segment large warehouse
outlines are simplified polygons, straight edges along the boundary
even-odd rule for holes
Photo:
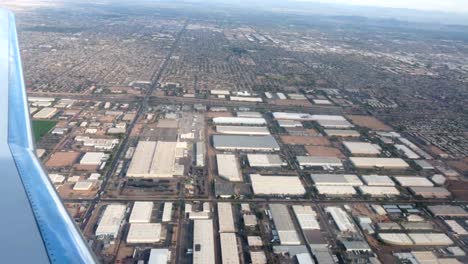
[[[352,196],[356,194],[358,194],[357,193],[353,186],[349,186],[325,185],[318,185],[314,187],[317,189],[318,194],[328,196]]]
[[[253,167],[279,167],[283,166],[283,162],[280,157],[279,155],[273,154],[247,154],[247,158],[250,166]]]
[[[269,204],[271,215],[273,219],[274,224],[279,236],[281,245],[300,245],[301,243],[297,232],[295,228],[294,224],[286,206],[287,205],[281,204]]]
[[[122,204],[112,204],[107,206],[102,217],[99,222],[98,226],[95,233],[96,236],[107,236],[115,239],[117,236],[125,214],[126,206]]]
[[[341,232],[350,232],[354,233],[357,231],[356,228],[348,214],[341,208],[339,207],[335,207],[331,206],[325,208],[325,211],[330,214],[338,228]]]
[[[376,155],[380,154],[381,151],[379,146],[377,145],[366,142],[354,142],[346,141],[348,142],[343,142],[343,144],[348,151],[353,155]]]
[[[233,150],[256,151],[268,151],[266,152],[279,151],[280,148],[274,137],[270,135],[266,136],[246,136],[238,135],[240,136],[228,135],[213,135],[213,144],[216,149],[221,150]]]
[[[238,264],[240,263],[239,258],[239,254],[236,235],[235,233],[222,233],[220,234],[221,256],[221,263],[226,264]]]
[[[214,238],[213,221],[210,219],[204,219],[202,220],[194,220],[193,250],[193,264],[215,264],[215,251]]]
[[[220,233],[227,232],[235,232],[234,218],[233,215],[232,207],[231,203],[225,202],[221,202],[217,204],[217,209],[219,225],[219,231]]]
[[[297,156],[296,158],[299,165],[299,166],[304,167],[342,167],[343,165],[340,159],[335,157],[319,156]]]
[[[175,168],[177,142],[151,141],[140,141],[138,144],[126,175],[130,177],[149,178],[170,178],[177,174],[178,174]]]
[[[216,126],[216,130],[218,133],[225,134],[229,134],[248,135],[270,135],[270,132],[267,127],[263,126]]]
[[[131,244],[142,243],[155,243],[161,241],[161,232],[162,226],[158,223],[135,223],[130,225],[129,231],[128,233],[126,242]]]
[[[361,177],[365,184],[369,185],[370,186],[393,186],[396,184],[395,183],[389,176],[381,175],[363,175]]]
[[[368,195],[374,197],[398,196],[400,193],[398,189],[392,186],[359,186],[358,188],[360,192],[364,195]]]
[[[416,186],[431,187],[435,185],[431,182],[431,181],[424,177],[416,176],[395,176],[394,178],[400,185],[404,187],[412,186]]]
[[[320,226],[317,219],[317,213],[313,210],[311,206],[295,205],[292,206],[292,207],[301,228],[301,229],[306,230],[320,230]]]
[[[217,125],[251,125],[262,126],[267,124],[267,121],[263,118],[256,118],[236,117],[216,117],[214,118],[213,119],[213,123]]]
[[[423,197],[424,198],[432,198],[441,199],[448,198],[452,195],[451,194],[448,190],[442,187],[409,187],[409,189],[414,195]]]
[[[55,108],[49,107],[45,107],[36,113],[33,117],[37,119],[48,119],[52,117],[57,113],[57,109]]]
[[[324,185],[345,186],[360,186],[364,184],[362,182],[357,175],[337,174],[311,174],[310,176],[315,185]]]
[[[341,137],[359,137],[360,135],[360,133],[355,130],[337,129],[325,129],[324,131],[326,135],[332,137],[332,136]]]
[[[251,181],[254,194],[259,195],[305,195],[305,190],[298,176],[265,176],[258,174],[250,174]]]
[[[428,210],[435,216],[440,217],[468,217],[468,211],[467,211],[460,206],[452,205],[433,205],[431,206],[427,206]]]
[[[133,208],[132,207],[132,212],[129,219],[129,223],[149,223],[151,218],[154,203],[152,202],[137,201],[136,203],[135,201]]]
[[[243,181],[242,174],[240,170],[239,163],[237,157],[233,154],[218,154],[216,155],[218,174],[219,176],[227,180],[237,182]]]
[[[367,157],[350,157],[350,160],[355,167],[357,168],[366,169],[373,168],[396,169],[404,169],[409,168],[409,164],[400,158],[387,158]]]

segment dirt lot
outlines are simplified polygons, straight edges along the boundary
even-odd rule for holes
[[[284,144],[295,145],[305,145],[324,146],[328,146],[330,145],[330,141],[325,137],[321,136],[317,137],[297,136],[281,136],[281,139]]]
[[[448,161],[448,164],[457,170],[458,170],[462,173],[466,175],[468,175],[468,158],[466,158],[461,160],[455,161]]]
[[[178,128],[178,122],[177,120],[165,119],[160,119],[159,121],[158,119],[157,126],[159,128]]]
[[[346,156],[338,149],[333,147],[321,146],[305,146],[306,151],[308,152],[310,156],[323,156],[332,157],[343,158]]]
[[[449,180],[447,183],[446,188],[452,193],[455,198],[455,200],[459,200],[468,201],[468,191],[467,193],[468,187],[468,181],[456,181]]]
[[[46,167],[50,168],[59,167],[63,167],[72,166],[77,160],[81,153],[77,152],[55,152],[46,163]]]
[[[371,116],[353,115],[349,115],[345,117],[349,118],[352,122],[352,123],[358,126],[365,127],[373,130],[384,131],[392,131],[393,129],[389,126],[385,124],[381,121],[376,118]]]

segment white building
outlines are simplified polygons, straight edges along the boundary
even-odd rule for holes
[[[267,121],[263,118],[254,118],[234,117],[216,117],[214,118],[213,119],[213,123],[217,125],[251,125],[262,126],[267,124]]]
[[[165,202],[164,205],[163,213],[162,218],[162,222],[170,222],[172,219],[172,213],[173,203],[171,202]]]
[[[239,182],[243,181],[242,174],[240,170],[239,163],[237,157],[233,154],[218,154],[216,155],[217,163],[218,175],[223,178],[230,181]]]
[[[311,206],[293,205],[292,207],[300,226],[303,230],[320,230],[320,226],[317,220],[317,215],[315,211],[313,210]]]
[[[247,158],[250,166],[253,167],[280,167],[284,165],[279,155],[273,154],[247,154]]]
[[[227,232],[235,232],[234,220],[231,203],[223,202],[217,204],[217,209],[219,225],[219,231],[220,233]]]
[[[305,195],[305,190],[298,176],[266,176],[258,174],[250,174],[251,181],[254,194],[259,195]]]
[[[145,243],[158,243],[161,239],[161,232],[162,226],[158,223],[131,223],[126,242],[130,244]]]
[[[214,236],[213,223],[211,219],[207,219],[205,220],[194,220],[193,250],[193,264],[215,264],[215,253]]]
[[[81,158],[80,163],[82,165],[94,165],[98,166],[101,165],[102,162],[106,160],[107,156],[105,153],[101,152],[88,152]]]
[[[367,157],[350,157],[350,160],[355,167],[357,168],[366,169],[373,168],[396,169],[404,169],[409,168],[409,164],[407,163],[403,160],[399,158],[387,158]]]
[[[116,238],[119,232],[121,224],[123,223],[123,221],[126,209],[126,206],[122,204],[111,204],[106,207],[103,215],[100,220],[97,228],[95,234],[97,236],[108,236],[114,239]]]
[[[365,142],[351,142],[347,141],[349,142],[343,142],[343,144],[348,151],[353,155],[376,155],[380,154],[381,150],[379,146],[377,145]]]
[[[134,203],[132,210],[132,212],[130,216],[129,223],[150,223],[153,207],[154,206],[153,202],[148,202],[138,201]]]
[[[237,241],[236,234],[234,233],[222,233],[220,234],[221,254],[221,259],[223,264],[238,264],[240,263],[239,259],[239,255]]]

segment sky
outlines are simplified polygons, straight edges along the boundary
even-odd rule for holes
[[[316,2],[336,4],[347,4],[352,5],[373,6],[384,7],[397,8],[404,8],[421,10],[432,11],[453,12],[460,13],[464,13],[468,14],[468,0],[295,0],[298,2]]]

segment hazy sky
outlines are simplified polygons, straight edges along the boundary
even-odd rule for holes
[[[301,2],[313,2],[332,3],[343,4],[358,5],[375,6],[397,8],[404,8],[424,10],[440,11],[447,12],[468,13],[468,0],[295,0]]]

